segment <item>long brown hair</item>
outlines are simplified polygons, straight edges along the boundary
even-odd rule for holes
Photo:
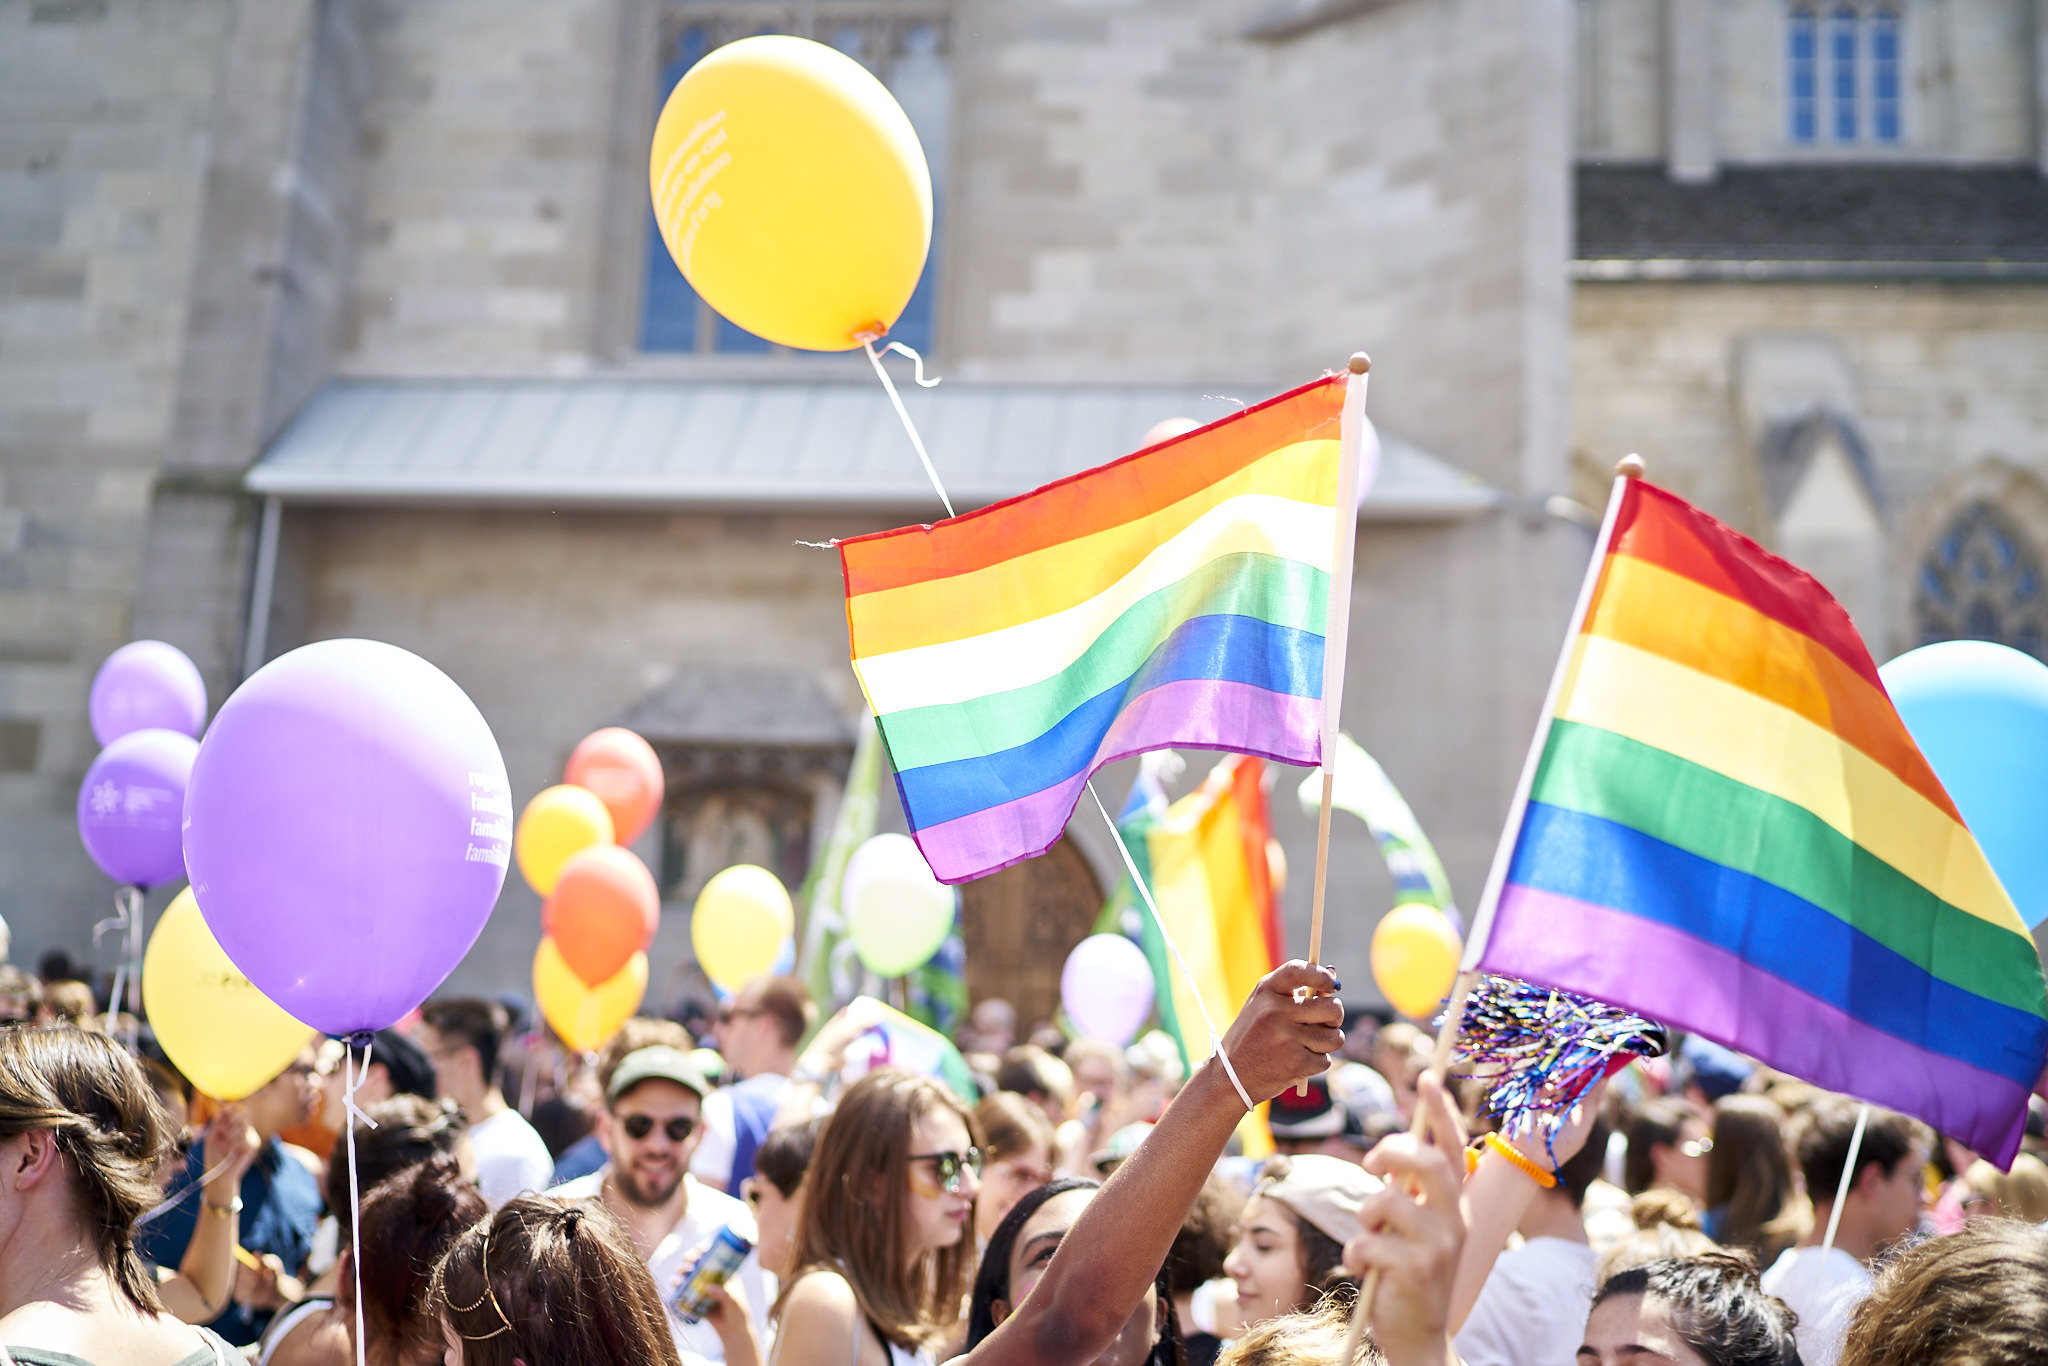
[[[909,1191],[908,1162],[913,1127],[922,1117],[944,1109],[958,1116],[974,1143],[980,1140],[972,1115],[955,1094],[933,1079],[892,1068],[875,1069],[846,1091],[819,1137],[805,1183],[805,1197],[796,1234],[796,1270],[785,1284],[783,1294],[810,1270],[838,1272],[852,1288],[860,1311],[888,1341],[912,1350],[945,1339],[957,1324],[975,1270],[976,1252],[971,1228],[952,1246],[926,1253],[908,1267],[904,1258],[904,1203]]]
[[[1804,1234],[1805,1212],[1798,1201],[1784,1116],[1775,1104],[1761,1097],[1736,1094],[1715,1103],[1711,1151],[1708,1156],[1705,1191],[1707,1208],[1720,1211],[1715,1239],[1726,1247],[1747,1249],[1766,1267]]]
[[[137,1309],[151,1313],[163,1312],[153,1281],[133,1244],[135,1220],[162,1197],[155,1179],[172,1149],[173,1133],[169,1115],[136,1061],[108,1037],[74,1028],[0,1028],[0,1139],[46,1129],[74,1172],[89,1234],[96,1240],[99,1262]]]
[[[436,1268],[431,1293],[433,1306],[462,1340],[465,1366],[512,1366],[516,1360],[536,1365],[573,1362],[578,1366],[682,1366],[665,1310],[649,1271],[616,1218],[597,1201],[570,1203],[542,1196],[520,1196],[461,1236]]]
[[[396,1362],[439,1358],[442,1341],[440,1326],[428,1294],[435,1266],[458,1238],[490,1215],[488,1205],[474,1184],[463,1180],[455,1157],[442,1152],[384,1179],[363,1196],[360,1230],[363,1253],[360,1276],[369,1361]],[[354,1290],[354,1282],[344,1276],[339,1299],[346,1302]]]

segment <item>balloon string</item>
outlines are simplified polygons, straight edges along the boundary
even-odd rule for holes
[[[357,1366],[367,1366],[360,1240],[361,1206],[354,1132],[358,1119],[369,1128],[379,1127],[357,1104],[356,1095],[365,1078],[374,1044],[374,1036],[366,1033],[349,1036],[345,1043],[345,1087],[344,1094],[346,1149],[351,1207],[352,1267],[354,1286],[354,1329]],[[362,1069],[355,1068],[354,1049],[360,1039],[363,1049]]]
[[[881,359],[882,351],[897,350],[911,357],[917,362],[917,383],[922,387],[932,387],[940,381],[935,378],[927,382],[923,376],[921,356],[900,343],[892,342],[878,352],[872,337],[863,338],[863,347],[903,426],[949,518],[957,515],[919,433]]]
[[[167,1214],[194,1193],[201,1190],[207,1182],[229,1165],[229,1161],[224,1161],[205,1171],[201,1176],[178,1193],[139,1215],[134,1222],[134,1227],[140,1228]]]
[[[1165,924],[1150,890],[1116,824],[1093,785],[1092,778],[1086,786],[1111,833],[1128,871],[1167,948],[1187,983],[1211,1043],[1213,1056],[1219,1061],[1232,1086],[1250,1113],[1256,1109],[1233,1067],[1206,1006],[1195,978],[1175,940]]]
[[[96,949],[110,929],[123,931],[122,955],[116,969],[103,1024],[104,1031],[110,1038],[116,1034],[116,1020],[124,1005],[124,995],[134,976],[130,970],[131,964],[139,955],[135,943],[140,925],[141,889],[126,884],[115,890],[116,915],[97,921],[91,933]],[[130,1047],[132,1052],[137,1042],[131,1037]]]

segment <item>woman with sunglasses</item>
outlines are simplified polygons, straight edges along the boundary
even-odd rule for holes
[[[955,1334],[974,1268],[972,1218],[982,1162],[970,1112],[951,1091],[930,1078],[882,1067],[848,1088],[821,1133],[810,1164],[797,1232],[796,1269],[778,1301],[774,1366],[928,1366],[938,1345]]]

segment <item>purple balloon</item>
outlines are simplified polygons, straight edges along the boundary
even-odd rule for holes
[[[121,736],[146,728],[162,728],[195,738],[205,726],[207,707],[206,687],[198,669],[182,651],[163,641],[141,640],[122,646],[107,658],[96,675],[89,694],[89,714],[93,732],[102,745],[110,745]]]
[[[357,638],[318,642],[282,655],[251,676],[224,704],[200,746],[185,808],[185,853],[196,901],[222,948],[255,986],[292,1016],[327,1033],[343,1035],[391,1026],[419,1005],[442,983],[475,941],[499,896],[510,855],[513,815],[505,766],[489,725],[461,688],[430,662],[395,646]]]
[[[86,851],[105,874],[122,885],[149,887],[173,881],[185,873],[180,826],[187,788],[199,746],[190,736],[154,727],[116,737],[93,761],[81,786],[75,808],[79,832]]]

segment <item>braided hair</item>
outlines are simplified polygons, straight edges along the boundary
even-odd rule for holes
[[[0,1027],[0,1139],[49,1130],[71,1173],[100,1264],[132,1304],[145,1313],[163,1312],[153,1280],[134,1244],[135,1219],[161,1199],[157,1176],[172,1152],[175,1134],[171,1118],[136,1060],[106,1036],[70,1028]]]

